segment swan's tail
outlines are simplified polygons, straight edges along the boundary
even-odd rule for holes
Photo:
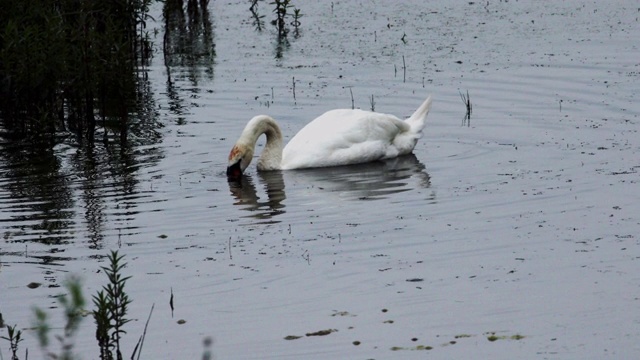
[[[427,98],[413,114],[406,121],[410,126],[412,131],[416,133],[422,131],[425,125],[426,119],[431,107],[432,100],[430,94]]]

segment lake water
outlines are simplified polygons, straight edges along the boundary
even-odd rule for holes
[[[298,34],[292,29],[285,44],[278,42],[269,3],[261,2],[257,11],[264,16],[264,30],[257,31],[247,1],[210,2],[214,56],[173,59],[161,56],[163,25],[157,22],[156,53],[148,70],[152,119],[135,123],[130,146],[96,144],[94,149],[79,148],[67,139],[51,150],[35,150],[20,144],[0,143],[0,311],[6,324],[22,328],[30,358],[40,358],[33,330],[33,305],[48,309],[59,334],[63,323],[56,297],[71,274],[81,276],[87,298],[105,285],[105,256],[115,248],[126,256],[127,291],[132,299],[124,346],[127,358],[143,330],[151,305],[155,304],[141,358],[202,358],[204,338],[213,338],[212,353],[216,359],[319,359],[494,358],[631,359],[640,356],[640,237],[640,103],[640,8],[636,1],[597,2],[585,1],[392,2],[355,1],[295,2],[304,14]],[[257,174],[254,162],[242,184],[228,184],[225,174],[227,154],[249,118],[264,112],[279,120],[286,140],[326,109],[355,107],[408,117],[430,93],[435,98],[424,135],[411,157],[348,167]],[[97,358],[93,320],[87,316],[75,341],[75,352],[84,359]],[[460,94],[468,92],[473,107],[469,122]],[[0,339],[2,357],[10,358],[9,343]],[[161,8],[155,5],[155,18],[161,20]],[[325,336],[305,336],[326,329]],[[168,304],[173,293],[174,312]]]

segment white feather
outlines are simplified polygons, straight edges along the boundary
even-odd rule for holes
[[[245,154],[253,154],[257,139],[264,132],[267,136],[267,142],[258,163],[258,170],[283,170],[346,165],[392,158],[412,152],[422,133],[431,104],[431,97],[428,97],[409,119],[404,121],[392,115],[360,110],[342,109],[329,111],[310,122],[293,137],[282,151],[280,149],[282,142],[281,133],[276,121],[265,115],[256,116],[248,123],[229,156],[229,167],[242,159],[242,171],[248,166],[250,159],[243,158]]]

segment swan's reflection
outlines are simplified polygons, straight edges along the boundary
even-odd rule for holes
[[[386,199],[395,194],[420,188],[430,188],[430,178],[423,164],[412,154],[388,160],[348,166],[286,171],[287,180],[294,189],[299,185],[307,189],[316,189],[318,193],[328,193],[337,194],[341,199],[352,200],[375,200]],[[267,196],[267,200],[261,200],[252,177],[245,174],[239,182],[229,182],[230,190],[235,200],[234,204],[251,213],[250,217],[271,222],[274,217],[285,212],[285,206],[283,202],[286,198],[283,172],[279,171],[257,172],[258,183],[263,184]]]
[[[247,175],[242,176],[240,181],[230,181],[229,184],[231,193],[237,201],[233,204],[239,206],[244,210],[252,212],[249,216],[257,219],[264,220],[272,219],[275,216],[284,213],[285,205],[281,203],[286,197],[284,190],[284,182],[282,172],[278,171],[270,171],[266,172],[259,172],[257,175],[264,185],[267,196],[266,201],[261,201],[251,176]]]
[[[354,200],[376,200],[385,199],[395,194],[420,188],[430,188],[430,178],[423,165],[413,154],[386,160],[354,165],[338,167],[309,169],[290,172],[291,176],[287,179],[296,182],[304,182],[322,191],[327,192],[337,193],[340,198]],[[411,178],[418,181],[414,183],[410,183]]]

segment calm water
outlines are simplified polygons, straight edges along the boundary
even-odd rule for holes
[[[212,335],[217,358],[402,358],[424,356],[415,346],[428,344],[437,358],[633,358],[639,354],[640,317],[628,312],[637,306],[640,219],[638,104],[640,65],[638,7],[632,0],[606,5],[574,0],[542,6],[532,1],[439,3],[356,1],[298,4],[304,15],[298,35],[292,30],[286,43],[279,42],[269,21],[272,14],[266,1],[258,8],[265,21],[263,32],[257,30],[247,1],[211,2],[211,33],[194,33],[193,47],[214,46],[213,55],[163,58],[159,49],[148,71],[151,116],[135,123],[130,145],[97,143],[93,149],[75,146],[72,139],[62,139],[54,149],[35,149],[3,140],[0,146],[0,310],[6,323],[30,327],[32,306],[53,307],[68,274],[81,274],[89,296],[105,282],[99,269],[108,250],[118,249],[127,256],[132,304],[131,348],[143,328],[151,303],[156,305],[143,355],[154,358],[197,358],[202,354],[201,338]],[[353,167],[265,173],[251,169],[241,184],[226,183],[226,155],[249,118],[264,112],[279,120],[286,139],[325,110],[353,106],[408,117],[429,93],[435,100],[424,136],[412,156]],[[96,347],[91,337],[79,337],[76,350],[85,358],[94,358]],[[339,330],[327,336],[287,341],[282,338],[325,329]],[[468,90],[473,106],[470,124],[463,123],[465,108],[459,94]],[[500,336],[525,335],[523,340],[486,341],[493,331]],[[22,349],[37,353],[35,337],[29,330]],[[175,315],[168,307],[170,292],[175,293]],[[161,47],[163,28],[158,22],[157,45]],[[1,342],[0,349],[8,358],[7,342]],[[92,320],[86,319],[83,326],[91,333]],[[43,285],[33,290],[26,286],[32,281]]]

